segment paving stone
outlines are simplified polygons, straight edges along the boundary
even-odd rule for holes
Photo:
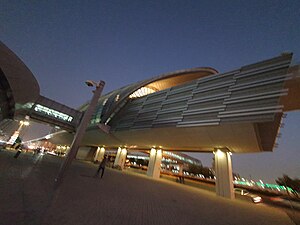
[[[264,205],[256,205],[236,200],[230,200],[218,197],[214,193],[186,185],[182,185],[172,181],[162,179],[154,180],[140,174],[134,174],[130,172],[119,171],[107,168],[103,178],[92,178],[98,166],[91,163],[80,161],[74,161],[67,172],[63,182],[58,188],[54,190],[54,180],[58,172],[63,159],[45,154],[37,160],[30,154],[22,153],[18,159],[13,159],[13,152],[1,150],[0,155],[0,224],[11,225],[17,224],[32,225],[74,225],[79,224],[92,225],[96,224],[117,225],[163,225],[167,224],[202,225],[234,224],[285,225],[294,224],[284,212]]]

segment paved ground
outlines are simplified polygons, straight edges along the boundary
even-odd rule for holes
[[[0,224],[7,225],[30,225],[91,224],[121,225],[163,225],[168,224],[193,225],[212,225],[225,224],[232,225],[236,224],[283,225],[294,224],[286,214],[280,210],[261,205],[256,205],[236,200],[232,200],[216,197],[214,193],[163,179],[153,180],[141,174],[134,174],[110,169],[106,169],[103,179],[92,178],[96,170],[96,165],[89,163],[75,161],[67,172],[64,182],[55,192],[53,186],[53,182],[59,168],[62,159],[52,156],[46,155],[42,157],[32,157],[32,155],[22,153],[18,159],[14,159],[12,152],[0,150]]]

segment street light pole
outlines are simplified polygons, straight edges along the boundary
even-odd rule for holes
[[[89,80],[85,83],[89,86],[94,86],[97,88],[92,92],[94,93],[91,101],[81,120],[79,125],[76,131],[72,144],[71,144],[69,152],[66,157],[60,168],[60,170],[56,179],[55,178],[56,186],[57,188],[61,183],[63,179],[65,173],[72,161],[75,157],[77,153],[80,144],[82,140],[89,122],[93,112],[94,112],[99,98],[100,97],[105,84],[105,82],[101,81],[97,83]]]
[[[14,144],[17,138],[18,138],[23,127],[24,126],[29,126],[29,118],[30,117],[26,116],[24,122],[22,119],[19,123],[19,127],[18,128],[10,138],[7,143],[7,144],[12,145]]]

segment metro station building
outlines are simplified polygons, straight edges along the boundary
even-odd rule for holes
[[[116,149],[118,152],[114,164],[122,166],[128,151],[150,151],[150,156],[147,175],[155,178],[159,177],[161,160],[165,151],[180,152],[215,152],[216,194],[233,199],[231,154],[272,151],[276,145],[276,139],[281,125],[284,112],[300,109],[300,70],[299,65],[291,66],[292,54],[286,53],[277,57],[241,67],[235,70],[221,73],[212,68],[202,67],[177,71],[125,86],[100,97],[77,155],[78,159],[93,154],[94,159],[100,159],[106,150]],[[78,109],[73,109],[40,95],[37,81],[29,70],[14,53],[1,43],[0,50],[1,119],[0,130],[6,122],[27,116],[34,120],[58,126],[62,129],[46,137],[51,143],[69,145],[72,141],[76,129],[89,103],[84,104]]]

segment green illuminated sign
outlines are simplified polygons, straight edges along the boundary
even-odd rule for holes
[[[37,104],[34,109],[36,112],[40,112],[46,114],[51,117],[54,117],[58,119],[70,122],[73,120],[73,117],[61,112],[59,112],[53,109],[51,109],[47,107]]]

